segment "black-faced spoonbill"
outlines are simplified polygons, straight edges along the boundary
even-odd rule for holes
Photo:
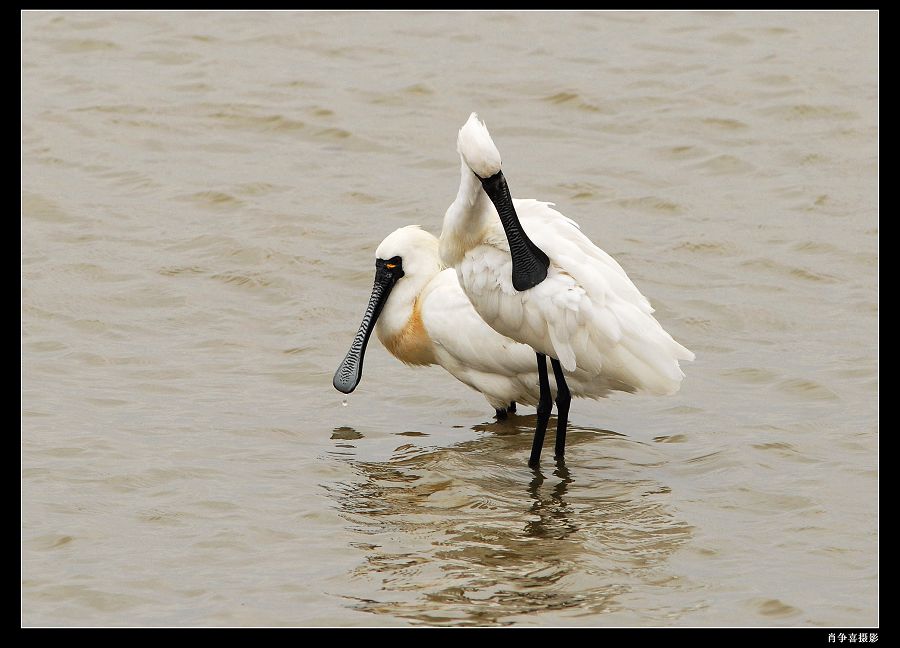
[[[461,160],[461,182],[457,197],[446,212],[440,242],[440,257],[445,265],[456,269],[460,284],[479,315],[497,332],[532,348],[536,355],[540,386],[537,424],[529,465],[538,464],[552,405],[545,356],[549,356],[558,388],[556,399],[558,417],[555,456],[563,457],[570,396],[563,371],[583,370],[591,375],[603,375],[639,391],[670,395],[679,389],[683,376],[678,360],[694,360],[694,354],[673,339],[654,318],[650,304],[612,257],[591,242],[575,222],[551,208],[551,203],[511,198],[497,149],[483,123],[473,113],[459,132],[457,147]]]
[[[461,382],[482,393],[502,419],[513,402],[536,406],[540,398],[539,380],[532,349],[497,333],[482,320],[461,288],[455,270],[443,268],[439,258],[437,238],[414,225],[397,229],[383,240],[376,250],[376,276],[370,300],[358,332],[346,356],[335,373],[333,380],[334,387],[344,393],[351,393],[361,381],[364,354],[373,325],[379,339],[392,355],[408,365],[440,365]],[[625,388],[604,376],[577,370],[566,378],[574,396],[601,398],[611,390]]]

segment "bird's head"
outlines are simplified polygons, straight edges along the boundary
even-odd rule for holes
[[[441,269],[438,253],[438,239],[414,225],[397,229],[383,240],[376,250],[374,285],[361,324],[349,350],[334,375],[333,386],[343,393],[351,393],[361,381],[364,353],[372,330],[390,299],[394,303],[388,315],[391,319],[401,318],[405,324],[405,311],[411,309],[413,302],[424,287]]]
[[[481,179],[485,179],[497,174],[501,168],[501,160],[499,152],[492,139],[485,124],[480,120],[474,111],[459,132],[457,142],[457,149],[466,165]]]

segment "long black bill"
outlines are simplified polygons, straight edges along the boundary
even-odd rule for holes
[[[517,291],[523,291],[538,285],[546,278],[550,261],[545,253],[532,242],[524,231],[514,208],[508,186],[502,170],[488,178],[481,178],[483,188],[496,208],[508,240],[512,262],[512,284]]]
[[[372,330],[393,286],[399,278],[403,276],[401,268],[392,269],[386,268],[386,262],[380,259],[376,263],[376,272],[374,284],[368,305],[364,314],[358,331],[348,352],[336,371],[333,378],[333,385],[339,391],[346,394],[352,393],[361,380],[364,355]]]

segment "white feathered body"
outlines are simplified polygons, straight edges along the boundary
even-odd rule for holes
[[[376,332],[385,347],[400,360],[412,365],[438,364],[460,381],[483,394],[494,409],[505,409],[512,401],[535,406],[540,398],[535,353],[529,346],[516,342],[492,329],[478,314],[461,287],[454,269],[440,269],[437,238],[413,226],[397,230],[380,245],[377,253],[380,258],[402,257],[405,274],[389,296],[376,326]],[[566,375],[572,396],[600,398],[613,389],[629,389],[606,376],[578,370]],[[555,393],[556,385],[550,373],[551,389]]]

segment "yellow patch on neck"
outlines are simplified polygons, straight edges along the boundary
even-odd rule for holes
[[[417,298],[414,303],[412,313],[404,328],[396,335],[383,337],[379,336],[386,349],[399,360],[410,365],[426,365],[435,364],[436,360],[434,356],[432,343],[425,330],[422,320],[419,299]]]

